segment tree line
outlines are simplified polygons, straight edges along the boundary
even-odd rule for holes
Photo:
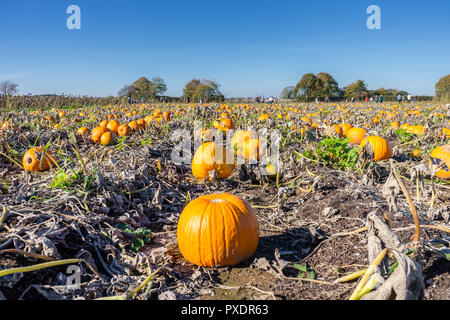
[[[151,102],[158,101],[173,102],[177,101],[186,102],[224,102],[224,96],[220,90],[220,86],[216,81],[204,79],[193,79],[186,83],[182,97],[168,97],[164,95],[167,90],[167,85],[161,77],[154,77],[150,80],[145,77],[141,77],[130,85],[125,85],[118,93],[118,97],[88,97],[60,95],[39,95],[13,96],[19,92],[17,84],[10,81],[0,81],[0,108],[20,108],[31,107],[38,104],[42,106],[73,105],[92,105],[104,103],[126,103],[130,99],[136,102]],[[284,88],[280,95],[281,98],[309,102],[318,99],[322,101],[332,101],[349,100],[360,101],[370,97],[383,96],[384,101],[396,100],[398,95],[405,96],[409,93],[403,90],[381,88],[374,90],[369,90],[366,83],[362,80],[358,80],[342,88],[338,84],[336,80],[328,73],[321,72],[317,74],[309,73],[305,74],[296,85]],[[450,74],[443,77],[436,83],[434,101],[450,102]],[[434,97],[418,96],[417,100],[430,100]]]
[[[328,73],[321,72],[317,74],[310,73],[304,74],[298,83],[294,86],[288,86],[281,92],[280,97],[284,99],[293,99],[308,102],[318,99],[322,101],[339,101],[343,100],[362,101],[367,98],[383,96],[383,100],[388,101],[396,100],[398,95],[405,96],[409,94],[406,90],[388,89],[382,87],[375,90],[369,90],[367,84],[362,80],[358,80],[342,88],[340,88],[336,80]],[[440,101],[450,101],[450,74],[439,80],[435,87],[435,100]],[[433,97],[423,96],[418,96],[417,100],[432,100]]]
[[[124,86],[118,93],[118,96],[125,99],[130,99],[141,102],[162,100],[166,101],[168,97],[163,96],[167,89],[167,86],[163,79],[159,77],[155,77],[150,80],[144,77],[141,77],[132,84]],[[223,101],[224,97],[219,89],[220,85],[215,81],[204,79],[203,80],[197,79],[192,79],[184,86],[182,99],[185,102],[202,102]]]

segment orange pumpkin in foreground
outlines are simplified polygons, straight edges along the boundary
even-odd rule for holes
[[[195,178],[203,181],[205,178],[210,177],[210,173],[216,170],[218,179],[225,179],[230,176],[235,167],[235,162],[233,153],[225,148],[218,145],[213,142],[206,142],[199,147],[195,153],[192,162],[192,172]]]
[[[371,152],[373,153],[373,161],[378,161],[385,160],[390,158],[392,154],[392,148],[389,142],[384,138],[377,136],[368,136],[361,142],[360,147],[362,150],[364,147],[371,148]]]
[[[226,266],[232,266],[248,259],[255,253],[259,239],[259,223],[254,209],[244,200],[236,196],[226,193],[202,196],[190,202],[184,209],[179,219],[177,229],[177,238],[180,251],[186,260],[194,264],[205,267]]]
[[[23,158],[23,166],[26,171],[40,172],[47,171],[50,167],[50,165],[54,165],[56,162],[54,155],[51,151],[47,149],[44,156],[44,147],[40,146],[41,147],[36,147],[32,148],[26,152]],[[40,162],[42,158],[42,163]]]

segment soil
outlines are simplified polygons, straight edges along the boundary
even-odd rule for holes
[[[81,270],[80,287],[70,289],[65,286],[70,275],[66,265],[0,277],[0,296],[10,300],[77,299],[91,299],[129,294],[153,272],[157,271],[152,282],[134,298],[142,299],[295,300],[347,300],[356,286],[357,280],[344,283],[332,283],[338,278],[369,266],[367,231],[353,232],[366,226],[369,213],[374,212],[382,218],[386,213],[392,229],[404,244],[411,246],[414,233],[414,222],[404,195],[396,195],[398,209],[391,212],[381,190],[389,174],[389,161],[383,161],[377,164],[371,175],[339,170],[292,161],[292,146],[282,149],[283,167],[280,173],[280,186],[273,182],[242,180],[242,167],[238,166],[228,180],[210,183],[196,181],[187,165],[176,165],[170,160],[173,144],[163,138],[182,125],[175,121],[166,130],[151,128],[140,137],[131,137],[120,152],[114,147],[97,146],[83,138],[77,137],[77,150],[87,158],[86,170],[92,174],[91,186],[85,191],[80,183],[68,189],[48,188],[54,176],[50,173],[40,174],[25,173],[5,158],[1,158],[0,174],[5,184],[0,193],[0,202],[8,211],[0,227],[0,269],[35,265],[44,262],[37,255],[42,255],[56,260],[81,258],[88,262],[76,264]],[[178,251],[176,236],[178,218],[188,199],[215,192],[229,192],[241,197],[255,208],[260,224],[260,244],[251,259],[233,267],[203,268],[188,263]],[[428,300],[448,300],[450,291],[450,262],[431,249],[430,240],[449,238],[443,231],[421,228],[420,248],[425,288],[424,298]],[[25,134],[11,133],[7,142],[22,153],[27,148],[23,136],[42,145],[51,139],[68,159],[77,159],[64,131],[50,130],[40,134],[30,131]],[[431,183],[426,183],[422,199],[415,202],[422,224],[448,226],[448,212],[430,216]],[[448,210],[450,195],[448,184],[437,184],[435,188],[434,209]],[[409,169],[415,160],[397,158],[397,165],[410,195],[415,195],[415,184],[409,178]],[[125,230],[135,231],[140,229],[151,230],[151,240],[135,250],[137,236]],[[314,279],[310,280],[295,265],[307,267]],[[74,162],[66,161],[60,164],[65,168],[74,167]],[[4,140],[0,151],[4,153],[8,150]],[[159,142],[147,145],[148,138]],[[24,250],[36,256],[23,255]]]

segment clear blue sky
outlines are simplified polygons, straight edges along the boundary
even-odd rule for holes
[[[414,94],[434,95],[434,85],[440,77],[450,73],[450,0],[382,0],[364,1],[350,0],[294,1],[240,0],[215,1],[91,0],[16,0],[12,1],[1,0],[0,8],[0,80],[10,80],[19,84],[20,93],[51,93],[82,94],[98,96],[116,95],[120,88],[142,76],[160,76],[167,82],[167,95],[180,96],[184,86],[191,78],[210,79],[218,81],[225,96],[234,96],[279,95],[284,87],[295,84],[305,72],[327,72],[333,75],[341,87],[360,79],[365,80],[371,90],[379,87],[405,89]],[[367,30],[367,8],[371,3],[381,7],[381,30]],[[81,9],[81,30],[68,30],[66,7],[76,3]]]

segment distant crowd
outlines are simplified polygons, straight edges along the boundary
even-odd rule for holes
[[[270,96],[265,98],[264,96],[259,96],[255,98],[255,102],[260,103],[265,103],[263,102],[270,103],[278,103],[278,99],[279,98]]]

